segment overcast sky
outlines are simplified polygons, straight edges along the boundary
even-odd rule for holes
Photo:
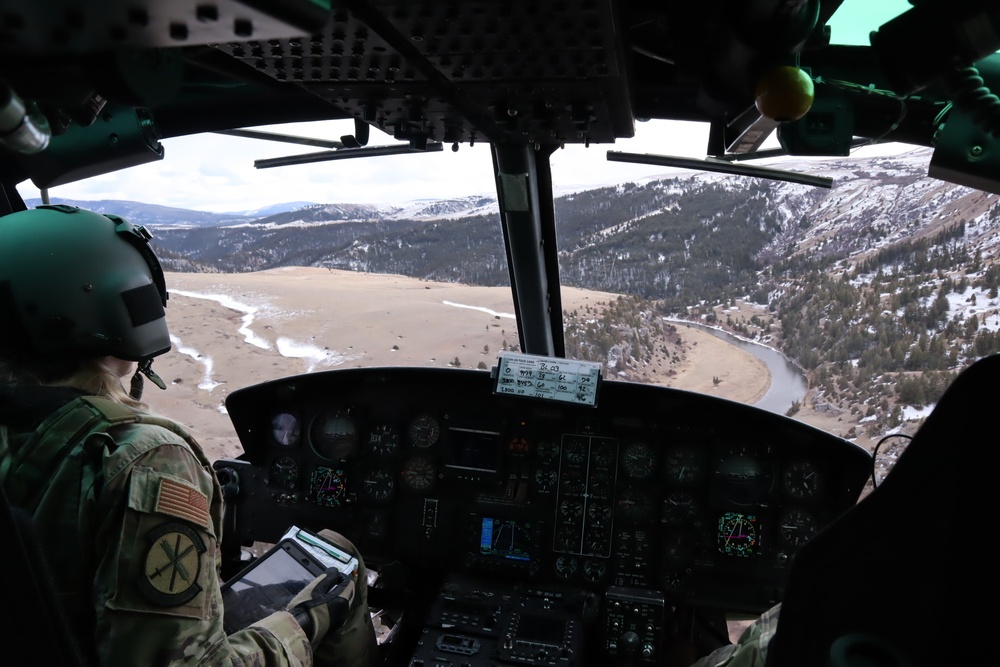
[[[335,161],[257,170],[253,160],[311,152],[318,150],[290,144],[208,134],[164,140],[165,160],[53,188],[49,196],[83,200],[124,199],[208,211],[244,211],[289,201],[401,204],[412,200],[482,194],[495,195],[490,149],[486,144],[462,144],[456,154],[447,146],[443,152]],[[708,133],[708,124],[653,121],[636,125],[635,137],[610,144],[570,145],[551,156],[553,179],[557,188],[602,185],[636,180],[665,173],[665,168],[606,161],[607,150],[705,157]],[[903,0],[846,0],[832,23],[836,43],[867,44],[867,32],[910,6]],[[334,140],[354,130],[351,121],[332,121],[260,128],[282,133]],[[398,143],[393,138],[373,129],[370,145]],[[29,181],[18,188],[24,198],[39,197],[39,191]]]

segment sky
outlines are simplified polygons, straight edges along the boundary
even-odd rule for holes
[[[443,152],[336,161],[258,170],[253,167],[254,160],[317,151],[311,148],[270,141],[253,140],[215,134],[163,139],[164,160],[52,188],[49,196],[82,200],[120,199],[215,212],[248,211],[283,202],[403,204],[417,200],[479,195],[496,196],[489,145],[463,145],[454,153],[446,146]],[[552,179],[557,189],[607,185],[657,176],[669,171],[661,167],[606,161],[607,150],[704,158],[708,137],[708,124],[665,121],[637,122],[635,136],[612,144],[568,145],[551,156]],[[909,7],[907,0],[846,0],[830,23],[835,43],[868,44],[868,32]],[[353,122],[340,120],[257,128],[281,133],[333,140],[353,132]],[[399,143],[390,136],[373,129],[369,146]],[[28,181],[18,188],[24,198],[39,198],[39,191]],[[778,146],[773,136],[763,148]]]

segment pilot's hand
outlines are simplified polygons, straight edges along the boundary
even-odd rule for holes
[[[355,588],[354,579],[332,567],[308,585],[290,601],[287,610],[292,614],[303,629],[313,647],[316,647],[331,628],[338,628],[344,623],[354,597]]]

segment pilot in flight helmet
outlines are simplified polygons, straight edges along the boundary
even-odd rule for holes
[[[162,269],[148,242],[151,236],[146,230],[114,215],[104,215],[70,206],[54,205],[0,216],[0,343],[11,352],[42,358],[69,360],[108,356],[139,362],[145,373],[152,358],[171,349],[165,315],[167,296]]]

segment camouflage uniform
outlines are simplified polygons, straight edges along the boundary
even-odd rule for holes
[[[30,509],[59,594],[82,647],[94,647],[91,657],[103,665],[311,665],[314,657],[307,637],[289,612],[278,612],[228,637],[224,632],[218,571],[222,518],[221,490],[206,458],[193,439],[175,424],[121,423],[81,436],[78,415],[94,415],[94,406],[85,399],[72,400],[46,418],[36,432],[24,428],[27,415],[4,403],[0,394],[0,418],[8,437],[0,437],[0,479],[12,503]],[[24,393],[22,388],[6,393],[7,398]],[[65,404],[66,390],[53,389],[52,394],[60,394]],[[59,451],[59,443],[69,443],[68,451]],[[34,388],[28,393],[44,394],[44,388]],[[117,410],[130,410],[114,403]]]
[[[690,667],[763,667],[766,661],[768,646],[777,629],[780,608],[780,604],[766,611],[762,616],[745,629],[737,643],[719,648],[696,662]]]

